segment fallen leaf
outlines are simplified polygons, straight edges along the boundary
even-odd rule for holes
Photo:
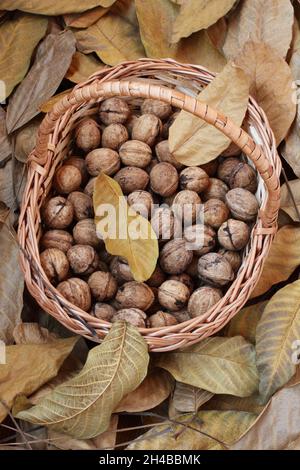
[[[125,396],[114,411],[115,413],[122,412],[137,412],[149,410],[157,406],[165,400],[170,394],[174,385],[173,380],[167,372],[158,368],[154,368],[149,372],[144,380],[136,390],[132,391],[129,395]]]
[[[225,329],[225,336],[231,337],[241,335],[248,341],[253,344],[255,344],[256,336],[256,331],[257,325],[262,315],[267,302],[265,301],[243,308],[237,315],[235,315]]]
[[[182,2],[176,18],[173,25],[172,38],[172,43],[177,43],[181,38],[190,36],[194,32],[207,28],[213,24],[221,18],[231,9],[235,2],[235,0],[210,0],[209,2],[206,0],[191,0],[187,2]]]
[[[284,139],[295,117],[296,111],[296,105],[293,99],[292,74],[288,65],[276,52],[276,51],[266,44],[261,42],[250,42],[246,43],[240,55],[235,59],[235,63],[239,66],[243,68],[250,78],[250,94],[255,98],[266,114],[278,144]]]
[[[271,299],[268,303],[258,324],[256,332],[256,360],[260,378],[259,391],[262,398],[265,402],[281,387],[287,383],[293,376],[296,372],[296,363],[292,359],[295,344],[300,337],[300,280],[286,286],[278,291]]]
[[[105,8],[100,6],[91,9],[78,14],[68,14],[63,16],[64,21],[66,26],[76,28],[86,28],[90,26],[96,22],[109,11],[109,8]]]
[[[243,412],[247,412],[254,413],[258,415],[264,408],[261,404],[260,397],[258,393],[256,393],[248,397],[236,397],[231,395],[223,394],[214,395],[211,400],[203,405],[203,409],[208,410],[233,411]]]
[[[55,334],[51,333],[47,329],[42,327],[37,323],[20,323],[14,328],[13,333],[13,337],[16,344],[44,344],[52,342],[58,339]]]
[[[253,298],[266,292],[274,285],[280,282],[287,280],[289,277],[300,263],[300,228],[298,227],[288,225],[281,228],[276,234],[267,258],[265,262],[261,276],[251,296]]]
[[[2,107],[0,105],[0,169],[1,167],[1,163],[5,160],[10,156],[12,151],[11,146],[7,132],[6,125],[6,113]]]
[[[265,43],[275,49],[282,58],[285,58],[291,43],[294,18],[294,12],[293,7],[290,1],[282,0],[269,0],[267,8],[265,0],[242,0],[235,11],[230,17],[228,23],[227,35],[223,49],[227,58],[235,58],[240,52],[247,41],[252,41]]]
[[[228,147],[230,139],[212,125],[186,111],[181,111],[169,131],[169,139],[170,149],[177,160],[187,166],[195,166],[206,163],[214,159]],[[234,121],[239,126],[243,121],[246,111],[248,102],[249,84],[246,76],[243,71],[229,63],[216,77],[198,96],[198,100],[209,105]]]
[[[45,113],[49,112],[53,109],[54,105],[58,102],[63,98],[68,95],[69,95],[72,90],[72,88],[70,88],[58,94],[51,97],[51,98],[44,102],[39,106],[39,110]]]
[[[22,81],[29,67],[33,51],[40,40],[45,35],[48,22],[47,18],[33,15],[20,13],[9,20],[0,25],[0,75],[1,79],[5,84],[5,88],[1,94],[0,101],[4,101],[11,93],[16,85]],[[16,9],[17,7],[12,8]]]
[[[21,320],[21,314],[23,306],[23,292],[24,284],[23,275],[21,272],[19,264],[19,250],[16,233],[13,228],[6,224],[2,226],[0,233],[0,250],[1,254],[0,275],[0,340],[4,341],[5,344],[10,344],[14,342],[13,333],[15,327]]]
[[[116,181],[103,173],[97,177],[94,188],[93,201],[96,218],[95,219],[98,233],[103,237],[107,251],[111,254],[121,256],[127,260],[135,280],[141,282],[150,278],[156,266],[158,257],[158,242],[155,234],[149,221],[142,217],[129,207],[120,187]],[[107,214],[108,206],[111,211]]]
[[[7,161],[2,168],[0,164],[0,201],[4,202],[12,211],[13,214],[18,207],[23,193],[26,180],[26,169],[24,165],[18,161],[13,157],[8,157]]]
[[[211,399],[214,395],[214,394],[205,390],[180,382],[176,382],[176,383],[172,399],[172,404],[177,412],[189,412],[196,413],[202,405]]]
[[[217,337],[208,338],[189,348],[168,353],[161,354],[156,361],[156,366],[164,368],[173,375],[176,380],[218,394],[225,393],[238,396],[249,396],[257,390],[258,384],[258,376],[255,364],[255,352],[253,346],[240,336],[231,338]]]
[[[289,185],[290,191],[286,183],[281,186],[281,198],[280,209],[287,213],[291,217],[293,221],[300,222],[300,218],[296,210],[295,204],[300,215],[300,179],[289,181]],[[290,192],[292,192],[293,198],[291,197]],[[293,200],[294,197],[294,202]]]
[[[21,394],[28,396],[56,375],[65,358],[69,355],[73,348],[78,338],[61,339],[47,344],[41,344],[35,345],[29,344],[11,345],[6,347],[6,363],[0,365],[0,396],[10,409],[16,396]],[[8,413],[6,409],[0,402],[0,421],[1,423]]]
[[[136,388],[146,376],[149,359],[148,349],[146,343],[135,327],[129,324],[117,322],[112,327],[102,344],[91,349],[85,365],[78,375],[66,382],[60,385],[45,397],[35,406],[28,410],[19,412],[17,417],[36,424],[49,426],[52,430],[63,433],[75,438],[84,439],[92,438],[107,430],[113,410],[123,397]]]
[[[82,52],[86,53],[95,52],[104,63],[113,66],[123,61],[140,59],[139,58],[145,56],[143,46],[138,33],[133,25],[120,16],[112,13],[108,13],[87,29],[74,32],[77,42],[77,48]]]
[[[106,64],[104,64],[91,54],[87,55],[77,51],[73,56],[71,64],[66,74],[66,78],[75,83],[85,82],[91,75],[104,68]]]
[[[10,211],[8,207],[1,201],[0,202],[0,230],[1,230],[4,223],[7,222],[9,215]]]
[[[18,161],[22,163],[26,163],[29,155],[34,148],[36,144],[37,132],[42,120],[40,116],[34,119],[20,129],[13,135],[14,149],[14,155]]]
[[[199,411],[196,416],[188,414],[176,420],[183,424],[174,424],[167,421],[155,427],[138,438],[127,447],[127,450],[166,450],[224,450],[229,445],[238,439],[251,425],[255,421],[256,415],[252,413],[248,413],[231,411]]]
[[[297,111],[295,120],[290,128],[286,137],[284,143],[281,153],[283,157],[291,167],[296,176],[300,178],[300,160],[299,156],[300,138],[300,109],[297,104]]]
[[[227,30],[227,22],[225,18],[224,17],[219,19],[216,23],[210,26],[207,30],[207,34],[210,39],[212,43],[218,50],[223,51],[223,46],[226,38]]]
[[[51,2],[48,0],[31,0],[29,3],[28,0],[14,0],[13,3],[9,0],[1,0],[1,8],[9,11],[18,10],[45,15],[61,15],[71,13],[80,13],[99,6],[105,7],[109,7],[117,0],[86,0],[83,2],[78,2],[78,0],[65,0],[62,2]]]
[[[48,35],[38,48],[34,63],[27,75],[11,98],[7,110],[7,128],[9,133],[19,128],[28,122],[39,113],[39,109],[40,105],[51,97],[58,88],[68,69],[73,55],[75,51],[75,39],[71,31],[65,31],[62,33]]]

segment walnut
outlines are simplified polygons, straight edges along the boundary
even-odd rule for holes
[[[104,262],[108,265],[114,258],[114,256],[108,252],[107,252],[105,248],[103,248],[99,251],[98,252],[100,260]]]
[[[125,126],[121,124],[115,123],[117,124],[111,124],[103,130],[102,139],[102,146],[106,148],[111,148],[109,149],[117,150],[127,141],[129,137],[128,132]]]
[[[94,213],[93,206],[93,202],[91,198],[91,197],[84,193],[77,191],[73,191],[75,192],[70,193],[68,197],[68,201],[73,205],[75,219],[78,221],[84,219],[93,217]]]
[[[132,281],[134,280],[134,278],[127,262],[124,258],[119,257],[115,256],[110,263],[110,270],[115,279],[117,280],[119,284],[121,284],[125,282]]]
[[[88,280],[88,284],[90,288],[93,297],[98,301],[102,301],[109,300],[114,297],[117,291],[118,285],[117,287],[117,282],[111,273],[99,271],[95,271],[97,272],[92,273]]]
[[[156,116],[152,114],[144,114],[138,118],[138,120],[134,124],[132,130],[132,139],[141,141],[147,143],[151,147],[153,146],[156,140],[160,134],[162,130],[162,124],[160,119]]]
[[[90,196],[91,198],[93,195],[95,183],[97,178],[96,177],[92,177],[94,178],[91,178],[84,189],[84,193]]]
[[[114,98],[109,98],[100,103],[99,111],[99,115],[101,120],[105,125],[109,125],[115,123],[120,123],[122,124],[126,122],[130,115],[130,111],[129,107],[127,103],[124,99],[113,97]]]
[[[184,165],[177,161],[170,151],[169,148],[169,144],[168,140],[163,140],[156,145],[155,149],[156,155],[159,161],[160,162],[164,162],[172,164],[177,170],[182,170],[184,167]]]
[[[90,313],[97,318],[105,321],[110,322],[115,314],[117,313],[117,310],[112,306],[106,303],[98,302],[94,304]]]
[[[172,112],[172,108],[170,104],[164,102],[159,100],[149,98],[144,100],[141,106],[141,110],[142,114],[152,114],[163,120],[168,118]]]
[[[73,236],[75,243],[85,245],[90,245],[95,248],[97,248],[101,245],[103,245],[103,241],[97,236],[96,227],[94,220],[95,219],[90,218],[81,220],[74,226],[73,231]]]
[[[119,310],[112,318],[112,323],[119,321],[126,321],[139,328],[144,328],[146,327],[146,323],[145,323],[147,316],[141,309],[135,308],[127,308]]]
[[[154,301],[154,295],[151,289],[147,284],[141,282],[131,281],[122,285],[118,290],[116,295],[116,299],[119,303],[122,308],[137,308],[143,310],[148,310],[151,306]]]
[[[191,293],[193,292],[194,288],[194,282],[192,278],[189,274],[185,273],[181,273],[181,274],[169,276],[168,280],[175,280],[180,282],[186,285]]]
[[[176,318],[171,314],[166,312],[160,311],[159,311],[149,317],[147,321],[147,326],[150,328],[158,328],[170,326],[178,324],[178,322]]]
[[[149,181],[149,177],[147,173],[142,169],[134,167],[125,167],[118,171],[114,178],[119,184],[124,194],[128,194],[134,191],[140,190],[144,190],[147,186]]]
[[[229,218],[230,212],[228,208],[224,202],[218,199],[210,199],[204,203],[203,208],[203,213],[201,213],[200,219],[203,223],[208,225],[214,228],[218,228]]]
[[[67,258],[65,254],[62,250],[55,248],[49,248],[41,253],[40,258],[41,265],[50,282],[55,283],[59,282],[63,280],[67,277],[69,270],[69,263]]]
[[[223,256],[218,253],[208,253],[199,258],[198,267],[198,274],[201,280],[210,284],[218,286],[222,286],[226,285],[234,279],[234,274],[232,268],[230,264]]]
[[[74,212],[73,205],[62,196],[58,196],[50,199],[45,205],[43,211],[43,218],[45,223],[49,228],[58,229],[64,229],[68,227],[72,223],[73,219]]]
[[[233,157],[230,157],[226,158],[220,163],[218,167],[217,174],[218,178],[224,182],[228,185],[230,180],[231,175],[235,169],[236,168],[240,165],[241,161],[239,158]]]
[[[81,279],[77,278],[71,278],[67,280],[60,283],[57,287],[57,289],[63,297],[65,297],[68,301],[84,311],[88,312],[91,307],[91,295],[89,287],[87,283]]]
[[[225,202],[225,198],[226,194],[229,190],[228,186],[222,181],[220,179],[214,178],[210,178],[210,180],[208,188],[203,192],[202,197],[204,201],[208,201],[210,199],[219,199]]]
[[[80,171],[82,179],[82,183],[85,184],[86,184],[87,181],[89,176],[88,173],[86,166],[85,160],[81,157],[77,156],[72,156],[68,158],[64,161],[65,166],[66,165],[71,165],[75,167]]]
[[[86,245],[75,245],[69,249],[67,253],[67,257],[70,264],[70,266],[74,273],[82,275],[86,275],[90,274],[95,271],[98,267],[99,262],[99,258],[96,252],[92,246]]]
[[[179,274],[185,271],[188,265],[192,262],[193,252],[188,249],[186,241],[182,239],[176,239],[170,241],[166,243],[161,251],[160,256],[160,264],[162,268],[166,273],[171,274]]]
[[[199,167],[188,167],[181,171],[180,176],[180,185],[181,189],[186,189],[194,191],[198,193],[203,192],[209,186],[210,182],[209,177],[204,170]]]
[[[255,193],[257,189],[257,178],[256,171],[248,164],[244,162],[240,162],[238,166],[234,168],[230,176],[229,183],[230,189],[237,188],[243,188],[251,192],[251,193]]]
[[[71,234],[66,231],[62,230],[53,229],[46,232],[44,234],[41,239],[40,245],[44,248],[56,248],[66,253],[68,250],[73,244],[73,238]]]
[[[75,130],[75,138],[77,147],[81,149],[85,152],[88,152],[93,149],[99,147],[101,139],[101,132],[98,124],[94,120],[89,118],[84,118],[78,125]]]
[[[222,224],[218,231],[218,240],[221,246],[228,250],[238,251],[244,248],[247,244],[250,238],[250,230],[247,224],[242,221],[237,220],[233,219],[229,219],[224,223]]]
[[[147,284],[151,287],[158,287],[165,281],[166,277],[165,273],[162,270],[159,265],[160,264],[157,264],[155,269],[151,276],[147,281]]]
[[[229,250],[221,249],[217,252],[219,253],[230,263],[235,274],[237,273],[242,263],[242,258],[239,252]]]
[[[215,159],[203,165],[200,165],[200,168],[204,170],[207,174],[210,178],[211,177],[215,176],[216,173],[218,168],[218,159]]]
[[[150,217],[153,203],[154,203],[152,195],[147,191],[142,190],[138,190],[133,192],[128,195],[127,201],[129,205],[130,206],[137,212],[142,215],[146,219]]]
[[[159,163],[151,169],[150,176],[150,181],[151,189],[156,193],[162,196],[169,196],[175,193],[177,189],[178,185],[178,175],[177,171],[171,164],[167,163]]]
[[[119,150],[119,154],[122,162],[125,166],[133,166],[141,168],[145,168],[150,164],[152,157],[152,151],[150,146],[143,142],[136,140],[129,140],[122,145]]]
[[[81,171],[76,167],[72,165],[62,165],[56,172],[54,176],[54,186],[58,193],[64,194],[68,194],[79,189],[82,181]]]
[[[216,242],[216,233],[212,227],[205,225],[201,224],[198,224],[187,227],[184,232],[184,238],[187,244],[187,248],[193,251],[196,255],[200,256],[205,254],[213,250],[215,246]]]
[[[162,138],[164,139],[168,139],[169,135],[169,130],[172,125],[177,117],[179,116],[180,112],[179,110],[169,117],[169,119],[163,124],[162,133]]]
[[[255,196],[249,191],[245,189],[241,188],[236,188],[229,191],[226,195],[226,202],[233,216],[238,219],[244,221],[253,221],[257,216],[259,208],[258,202]]]
[[[198,266],[199,256],[194,253],[193,252],[193,257],[191,262],[188,265],[185,271],[186,271],[187,274],[193,278],[197,277],[198,275]]]
[[[188,312],[192,318],[205,316],[208,310],[216,304],[223,296],[222,292],[220,289],[208,286],[204,286],[195,290],[191,296],[188,303]]]
[[[167,280],[159,287],[158,292],[158,299],[160,304],[167,309],[171,311],[175,311],[183,309],[187,303],[190,296],[190,291],[188,287],[183,283],[179,281],[175,280]]]
[[[162,241],[171,239],[173,237],[175,229],[175,221],[173,212],[171,211],[169,207],[159,207],[154,213],[151,218],[151,224],[153,229],[156,234],[157,238]]]
[[[126,127],[130,136],[132,136],[132,130],[134,125],[138,119],[138,116],[133,114],[128,118],[128,120],[126,122]]]
[[[182,310],[174,312],[172,312],[172,314],[176,319],[178,323],[182,323],[190,320],[191,318],[189,313],[187,309],[182,309]]]
[[[172,206],[172,209],[174,213],[180,220],[184,220],[186,224],[191,224],[195,222],[197,217],[200,212],[201,199],[195,191],[187,190],[183,190],[178,192],[174,198]]]
[[[109,148],[100,148],[92,151],[88,153],[85,160],[87,169],[90,175],[94,176],[98,176],[102,172],[109,176],[113,175],[120,169],[121,163],[119,156],[117,152]]]

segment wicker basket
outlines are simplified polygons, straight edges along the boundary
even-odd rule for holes
[[[54,317],[71,331],[94,341],[100,341],[109,332],[110,324],[94,317],[76,307],[63,298],[50,283],[40,265],[39,250],[39,241],[41,234],[41,221],[40,210],[51,188],[52,179],[57,167],[67,155],[70,147],[72,131],[77,122],[85,116],[94,114],[98,103],[105,98],[112,96],[159,99],[196,115],[213,125],[231,139],[243,152],[249,162],[257,168],[259,182],[256,196],[260,205],[259,214],[251,235],[251,239],[245,251],[242,265],[235,280],[221,300],[208,311],[205,319],[195,318],[175,326],[140,330],[152,351],[168,351],[196,343],[220,330],[238,312],[248,299],[258,280],[277,227],[277,219],[280,196],[280,187],[279,178],[281,167],[273,135],[265,115],[251,97],[249,101],[246,123],[252,138],[229,119],[215,110],[198,101],[195,97],[201,87],[206,85],[214,78],[213,74],[199,66],[184,65],[171,60],[157,60],[143,59],[139,61],[124,63],[112,68],[103,70],[95,74],[86,82],[76,86],[72,92],[55,105],[53,111],[47,114],[40,127],[36,147],[29,159],[28,178],[19,223],[19,240],[21,247],[21,264],[29,291],[45,311]]]

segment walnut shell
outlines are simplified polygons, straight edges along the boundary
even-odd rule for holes
[[[169,118],[163,125],[162,131],[161,135],[163,139],[168,139],[169,135],[169,130],[173,123],[180,113],[180,111],[176,111],[178,112],[173,113]]]
[[[230,264],[223,256],[218,253],[208,253],[201,257],[200,258],[198,264],[198,274],[200,278],[205,282],[218,286],[222,286],[226,285],[234,279],[234,274],[232,268]]]
[[[204,317],[209,309],[215,305],[223,296],[222,292],[220,289],[208,286],[204,286],[195,290],[191,296],[188,303],[188,312],[192,318],[199,317]]]
[[[250,230],[247,224],[242,221],[237,220],[233,219],[229,219],[224,223],[222,224],[218,231],[218,239],[221,246],[228,250],[238,251],[244,248],[247,244],[250,238]]]
[[[173,200],[172,209],[175,215],[181,220],[185,221],[185,225],[190,225],[195,222],[200,212],[201,200],[199,196],[195,191],[187,190],[182,190],[176,194]]]
[[[159,265],[160,264],[157,264],[155,269],[151,276],[147,281],[147,284],[151,287],[158,287],[165,281],[166,277],[165,273],[162,270]]]
[[[121,284],[125,282],[133,281],[135,279],[134,278],[131,271],[129,266],[126,260],[123,258],[117,256],[115,257],[114,257],[110,263],[110,270],[115,279]]]
[[[102,301],[109,300],[115,296],[118,287],[117,282],[113,276],[108,272],[97,271],[92,273],[88,280],[88,284],[90,288],[93,297],[98,301]]]
[[[119,123],[123,124],[129,118],[130,114],[130,108],[125,100],[117,97],[112,97],[114,98],[109,98],[100,103],[99,111],[99,115],[101,120],[105,125],[109,125],[115,123]]]
[[[188,287],[183,283],[179,281],[175,280],[167,280],[159,287],[158,292],[158,299],[160,304],[167,309],[171,311],[177,311],[183,309],[187,303],[190,296],[190,291]]]
[[[231,189],[236,188],[243,188],[251,192],[251,193],[255,193],[257,189],[257,178],[256,171],[248,164],[244,162],[240,162],[238,166],[234,168],[230,176],[229,181],[229,185]]]
[[[159,311],[149,317],[147,321],[147,326],[150,328],[160,328],[174,325],[178,324],[178,320],[171,314],[166,312],[160,311]]]
[[[84,311],[88,312],[91,307],[91,295],[89,287],[87,283],[81,279],[77,278],[71,278],[62,282],[57,286],[57,290],[61,293],[61,295],[67,299],[68,301]]]
[[[73,237],[75,241],[78,245],[90,245],[95,248],[97,248],[102,245],[103,245],[103,241],[97,236],[96,227],[94,219],[83,219],[78,222],[73,229]]]
[[[73,244],[73,238],[71,234],[69,232],[62,230],[53,229],[46,232],[44,234],[41,239],[40,243],[42,247],[46,249],[49,248],[56,248],[66,253],[68,250]]]
[[[147,173],[143,169],[134,167],[125,167],[118,171],[114,178],[119,184],[124,194],[128,194],[134,191],[140,190],[144,190],[147,186],[149,181],[149,177]]]
[[[132,132],[132,139],[141,141],[147,143],[151,147],[153,146],[156,140],[160,134],[162,130],[162,124],[160,119],[156,116],[152,114],[144,114],[138,118],[133,125]]]
[[[62,165],[56,172],[54,176],[54,186],[58,193],[64,194],[68,194],[79,189],[82,181],[81,171],[76,167],[72,165]]]
[[[193,278],[199,277],[198,276],[198,266],[199,256],[194,253],[193,252],[193,257],[191,262],[188,265],[185,271],[186,271],[187,274]]]
[[[174,312],[172,312],[173,317],[175,317],[178,323],[182,323],[190,320],[191,318],[189,313],[187,309],[182,309],[182,310]]]
[[[170,104],[164,102],[159,100],[149,98],[144,100],[141,106],[141,110],[142,114],[152,114],[163,120],[168,118],[172,112],[172,108]]]
[[[143,142],[136,140],[129,140],[122,145],[119,150],[120,159],[125,166],[133,166],[141,168],[146,168],[150,164],[152,157],[152,151],[150,146]]]
[[[112,306],[106,303],[98,302],[96,302],[93,306],[91,311],[90,313],[97,318],[105,321],[110,322],[115,314],[117,313],[117,310]]]
[[[156,155],[159,161],[160,162],[164,162],[172,164],[177,170],[182,170],[184,167],[184,165],[177,161],[170,151],[169,148],[169,144],[168,140],[163,140],[156,145],[155,149]]]
[[[229,191],[226,195],[226,202],[233,216],[238,219],[244,221],[253,221],[257,216],[259,208],[258,202],[255,196],[249,191],[245,189],[241,188],[236,188]]]
[[[100,148],[92,151],[88,153],[85,159],[87,169],[90,175],[94,176],[98,176],[102,172],[109,176],[113,175],[120,169],[121,163],[119,156],[117,152],[109,148]]]
[[[114,315],[112,319],[112,323],[119,321],[126,321],[139,328],[145,328],[146,326],[145,319],[146,321],[147,316],[141,309],[135,308],[124,308],[126,309],[121,309]]]
[[[157,236],[158,240],[169,240],[173,237],[175,229],[175,221],[173,212],[171,211],[169,207],[158,207],[155,211],[151,218],[151,224],[153,229]]]
[[[77,244],[70,248],[67,253],[67,257],[70,264],[70,266],[74,273],[82,275],[86,275],[90,274],[95,271],[98,267],[99,262],[99,258],[96,252],[92,246],[86,245],[81,245]]]
[[[127,141],[129,137],[128,132],[125,126],[121,124],[115,123],[116,124],[111,124],[103,130],[102,137],[102,146],[106,148],[111,148],[109,149],[117,150]]]
[[[172,275],[168,277],[168,280],[175,280],[180,282],[186,285],[191,293],[193,292],[194,288],[194,282],[192,278],[189,274],[185,273],[183,273],[176,275]]]
[[[66,165],[70,165],[74,166],[80,171],[82,179],[82,183],[85,184],[86,184],[87,181],[89,176],[88,173],[86,166],[86,164],[84,158],[77,156],[71,156],[63,163]]]
[[[154,301],[154,295],[151,289],[147,284],[140,282],[135,281],[131,281],[124,284],[118,289],[116,296],[116,301],[120,304],[121,308],[137,308],[141,310],[145,310],[149,309]]]
[[[45,223],[49,228],[56,229],[64,229],[68,227],[72,223],[73,219],[74,212],[73,205],[62,196],[58,196],[50,199],[45,205],[43,211],[43,218]]]
[[[224,202],[218,199],[210,199],[204,203],[203,208],[203,212],[201,215],[200,219],[203,223],[208,225],[214,228],[218,228],[229,218],[230,212],[228,208]]]
[[[146,219],[150,217],[153,203],[154,203],[152,195],[147,191],[142,190],[138,190],[133,192],[128,195],[127,201],[129,205],[130,206],[137,212],[142,215]]]
[[[221,249],[217,252],[219,253],[230,263],[235,274],[237,273],[242,263],[242,258],[240,253],[236,251],[227,250],[223,249]]]
[[[159,163],[151,169],[150,176],[150,181],[151,189],[156,193],[160,195],[165,197],[170,196],[176,192],[178,185],[179,180],[177,170],[171,164],[167,163]]]
[[[215,176],[216,173],[218,168],[218,159],[215,159],[203,165],[200,165],[200,168],[204,170],[207,174],[210,178],[211,177]]]
[[[184,238],[187,244],[187,248],[193,251],[196,255],[200,256],[205,254],[213,250],[215,246],[216,242],[216,233],[213,228],[207,225],[197,224],[187,227],[184,232]]]
[[[67,258],[65,254],[62,250],[55,248],[49,248],[41,253],[40,258],[41,265],[50,282],[55,283],[62,281],[67,277],[69,270],[69,263]]]
[[[176,239],[170,241],[166,243],[161,251],[160,256],[160,264],[162,268],[166,273],[171,274],[179,274],[185,271],[187,267],[191,262],[193,257],[193,251],[188,250],[186,241],[182,239]]]
[[[209,183],[209,185],[202,195],[202,200],[207,201],[210,199],[219,199],[225,202],[226,193],[230,190],[229,189],[228,187],[224,182],[217,178],[210,178]]]
[[[197,193],[203,192],[209,186],[210,182],[209,177],[204,170],[199,167],[188,167],[181,171],[180,176],[180,185],[181,189],[185,189],[193,191]]]
[[[74,211],[74,215],[76,220],[79,221],[83,219],[90,218],[94,216],[93,203],[91,197],[84,193],[77,191],[75,191],[70,193],[67,199],[73,205]]]
[[[230,178],[234,170],[240,165],[241,161],[239,158],[233,157],[229,157],[227,158],[226,158],[220,163],[218,167],[217,174],[218,178],[224,182],[228,185],[229,185]]]
[[[75,135],[76,143],[77,147],[81,149],[85,152],[88,152],[98,147],[99,147],[101,139],[101,131],[97,123],[93,119],[89,118],[85,118],[85,119],[81,121],[75,130]]]

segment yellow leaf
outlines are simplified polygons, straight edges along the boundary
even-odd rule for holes
[[[281,57],[285,58],[291,42],[294,17],[294,11],[291,2],[284,0],[268,0],[268,5],[266,9],[266,0],[242,0],[239,4],[236,11],[229,18],[227,35],[223,49],[227,58],[233,58],[239,54],[246,42],[252,40],[256,42],[262,42],[272,47]]]
[[[48,22],[47,18],[26,14],[19,14],[0,25],[0,76],[5,85],[5,90],[2,91],[2,86],[0,93],[0,101],[4,101],[11,93],[16,85],[22,81],[29,67],[33,51],[40,40],[46,32]],[[2,94],[4,91],[4,97]]]
[[[275,135],[277,145],[284,139],[295,117],[296,111],[296,105],[293,96],[294,91],[292,86],[293,84],[292,73],[287,63],[267,44],[260,42],[253,42],[249,41],[245,45],[240,55],[235,59],[235,63],[241,67],[246,72],[250,79],[250,94],[254,97],[265,112],[268,118],[271,127]]]
[[[17,417],[35,424],[48,426],[53,430],[80,439],[89,439],[97,436],[108,428],[113,410],[125,395],[137,388],[146,375],[149,359],[148,348],[146,343],[136,328],[123,322],[116,322],[113,326],[101,345],[94,347],[89,353],[85,366],[75,377],[57,387],[48,395],[41,399],[37,405],[28,410],[19,412]]]
[[[16,396],[22,394],[28,396],[52,378],[56,376],[63,362],[73,349],[74,345],[78,338],[61,339],[45,344],[25,344],[6,346],[6,363],[0,365],[0,395],[3,401],[10,407],[11,407]],[[7,411],[0,402],[0,423],[6,417]]]
[[[91,54],[87,55],[77,51],[73,56],[71,64],[69,70],[67,71],[66,78],[75,83],[79,83],[84,82],[93,74],[105,67],[106,66]]]
[[[289,278],[289,277],[300,263],[300,228],[288,225],[283,227],[277,232],[264,266],[261,276],[253,292],[251,297],[256,297],[268,291],[272,286]]]
[[[231,338],[217,337],[213,337],[205,339],[198,344],[188,348],[174,352],[161,354],[156,361],[156,365],[165,369],[173,375],[176,380],[215,393],[225,393],[243,397],[248,396],[255,392],[258,386],[258,377],[255,362],[255,352],[253,346],[240,336]]]
[[[10,0],[1,0],[1,8],[9,11],[18,10],[46,15],[60,15],[70,13],[77,13],[84,12],[88,10],[98,6],[107,7],[111,6],[116,0],[85,0],[84,2],[80,2],[77,0],[66,0],[58,2],[55,2],[47,0],[31,0],[30,2],[27,0],[14,0],[13,2]]]
[[[128,206],[127,202],[118,183],[113,179],[103,173],[101,173],[97,178],[94,189],[93,201],[96,216],[95,221],[97,228],[97,232],[101,234],[104,239],[106,248],[109,253],[123,257],[127,260],[135,280],[138,281],[144,281],[150,278],[156,266],[159,252],[158,249],[158,241],[150,223]],[[114,213],[109,214],[109,222],[107,230],[107,219],[104,213],[100,216],[100,212],[104,207],[106,204]]]
[[[187,166],[194,166],[206,163],[216,158],[223,151],[227,148],[230,143],[230,139],[217,129],[203,120],[185,111],[181,111],[170,129],[169,139],[170,149],[177,160]],[[198,96],[198,100],[209,105],[231,119],[239,126],[240,126],[244,118],[247,107],[248,101],[249,86],[247,78],[243,71],[229,63],[223,70]]]
[[[281,387],[288,382],[296,372],[296,366],[297,356],[295,351],[293,361],[293,356],[295,341],[299,340],[300,336],[300,282],[299,280],[279,290],[271,299],[264,310],[262,317],[258,324],[256,334],[256,358],[260,379],[259,391],[262,398],[266,401]]]
[[[189,412],[196,413],[201,406],[208,401],[214,396],[211,392],[180,382],[176,382],[176,383],[172,399],[172,404],[177,412]]]
[[[256,332],[257,325],[262,315],[267,302],[265,301],[244,308],[232,319],[225,329],[225,335],[229,337],[240,335],[244,337],[248,341],[253,344],[255,344],[255,340]]]
[[[289,181],[289,185],[290,191],[289,190],[286,183],[281,187],[281,201],[280,208],[285,212],[291,217],[293,221],[300,222],[300,218],[298,214],[300,211],[300,179]],[[291,197],[290,190],[292,193],[293,197]],[[297,206],[298,212],[296,210],[295,205]]]
[[[209,2],[206,0],[190,0],[187,2],[182,2],[180,9],[174,23],[173,27],[172,42],[174,43],[178,42],[181,38],[190,36],[194,32],[207,28],[221,18],[231,9],[235,2],[235,0],[210,0]]]

